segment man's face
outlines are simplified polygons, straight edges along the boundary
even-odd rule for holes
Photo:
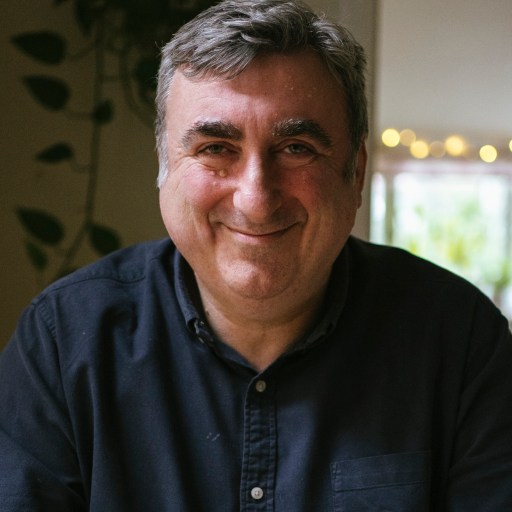
[[[291,299],[307,295],[309,290],[317,290],[326,283],[333,263],[351,231],[361,199],[366,155],[363,143],[356,156],[354,180],[347,180],[343,174],[353,157],[348,130],[342,90],[318,56],[306,51],[290,55],[274,54],[259,56],[236,78],[229,80],[187,79],[179,70],[173,80],[167,105],[167,137],[169,174],[160,191],[160,203],[164,223],[173,241],[194,270],[200,288],[220,296],[236,296],[259,300],[279,297]]]

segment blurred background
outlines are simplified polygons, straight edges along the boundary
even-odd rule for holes
[[[419,1],[381,0],[380,4],[376,53],[376,105],[374,123],[374,145],[371,188],[370,236],[373,241],[400,246],[452,270],[475,283],[499,305],[508,318],[512,319],[512,65],[509,54],[512,47],[512,3],[506,0],[478,1],[446,0]]]
[[[213,2],[202,0],[99,1],[85,0],[7,0],[0,21],[0,60],[2,68],[1,112],[0,227],[3,239],[0,254],[0,347],[7,342],[21,312],[35,294],[54,279],[117,248],[141,241],[165,236],[158,209],[156,180],[157,166],[152,129],[154,78],[159,47],[184,21]],[[310,0],[310,5],[349,26],[369,54],[369,90],[372,118],[369,166],[365,201],[354,233],[363,238],[402,247],[453,270],[481,287],[512,320],[512,68],[510,59],[512,12],[511,0],[474,1],[460,0]]]

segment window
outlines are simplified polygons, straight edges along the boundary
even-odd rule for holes
[[[398,149],[381,148],[375,160],[376,171],[372,179],[371,239],[376,242],[399,246],[453,271],[474,283],[492,298],[508,318],[512,320],[512,159],[508,156],[491,164],[482,161],[451,157],[414,159]]]

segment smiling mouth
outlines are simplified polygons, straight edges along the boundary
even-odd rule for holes
[[[264,231],[260,232],[234,228],[232,227],[226,226],[227,230],[232,233],[238,237],[248,241],[252,241],[256,243],[259,241],[263,242],[268,241],[279,238],[288,232],[293,226],[293,224],[284,228]]]

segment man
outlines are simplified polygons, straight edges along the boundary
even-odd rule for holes
[[[293,1],[223,1],[186,25],[164,49],[159,77],[157,137],[161,166],[159,180],[161,211],[171,239],[125,249],[52,285],[29,306],[1,360],[0,371],[0,510],[5,511],[283,511],[512,511],[512,343],[506,320],[480,292],[456,276],[396,249],[373,246],[350,237],[364,182],[367,126],[363,50],[347,32]]]

